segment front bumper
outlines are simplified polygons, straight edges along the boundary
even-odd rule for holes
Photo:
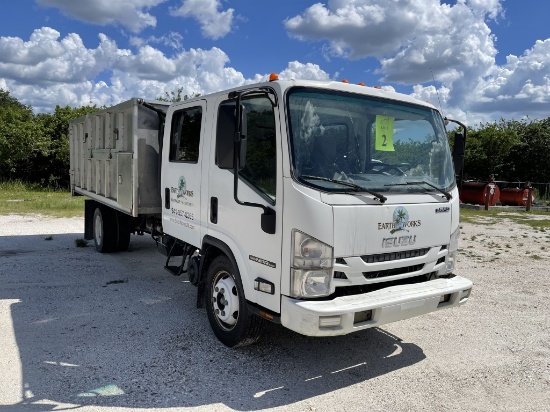
[[[308,301],[282,296],[281,307],[281,322],[283,326],[307,336],[333,336],[346,334],[360,330],[410,318],[442,309],[458,306],[468,301],[473,283],[465,278],[457,276],[449,279],[443,278],[421,283],[388,287],[370,293],[340,297],[331,300],[319,301]]]

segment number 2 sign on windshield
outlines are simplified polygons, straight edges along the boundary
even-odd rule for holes
[[[395,151],[393,143],[393,134],[394,118],[392,117],[381,115],[376,115],[376,127],[375,146],[375,150],[380,151]]]

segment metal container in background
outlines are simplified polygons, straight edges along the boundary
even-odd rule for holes
[[[462,190],[460,196],[460,202],[478,205],[482,205],[495,206],[500,198],[500,188],[493,182],[464,182],[462,185]]]
[[[531,192],[531,204],[533,204],[535,200],[535,195],[534,191],[527,188],[503,188],[500,193],[500,201],[503,206],[522,206],[526,207],[528,202],[529,196],[529,192]]]

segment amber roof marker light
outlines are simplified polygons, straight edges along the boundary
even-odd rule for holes
[[[275,81],[279,80],[279,77],[277,73],[272,73],[269,75],[269,79],[270,83],[271,81]]]

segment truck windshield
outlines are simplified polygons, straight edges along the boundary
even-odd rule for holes
[[[309,88],[293,88],[287,95],[287,104],[290,123],[289,128],[294,176],[302,182],[325,191],[350,192],[349,186],[338,182],[347,182],[363,188],[367,191],[392,192],[446,191],[451,189],[455,183],[454,171],[446,134],[441,116],[437,111],[427,107],[356,94]],[[427,182],[427,184],[409,184],[409,182]]]

